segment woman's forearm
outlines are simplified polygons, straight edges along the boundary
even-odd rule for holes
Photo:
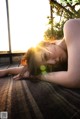
[[[8,68],[7,71],[8,74],[14,74],[14,75],[18,74],[22,71],[23,67],[24,66],[22,66],[18,67]]]
[[[77,86],[79,87],[80,85],[79,86],[77,85],[80,83],[80,80],[78,83],[76,78],[75,80],[72,75],[67,71],[60,71],[58,72],[54,72],[43,75],[41,75],[41,79],[46,81],[51,82],[56,84],[61,85],[65,87],[71,88],[75,87],[73,88],[77,87]]]
[[[0,72],[0,77],[4,76],[8,74],[12,74],[16,75],[20,73],[22,71],[23,67],[24,66],[19,66],[21,67],[14,67],[6,69],[1,69]]]

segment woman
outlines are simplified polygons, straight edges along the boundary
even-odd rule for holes
[[[14,76],[14,79],[20,79],[24,77],[24,78],[29,77],[31,77],[33,75],[35,76],[39,74],[43,74],[45,71],[46,73],[54,71],[67,70],[67,52],[66,45],[63,43],[65,43],[63,39],[59,45],[56,44],[59,42],[52,43],[43,41],[42,40],[36,48],[30,48],[25,54],[22,58],[21,62],[22,66],[23,64],[24,66],[17,67],[5,69],[0,71],[0,77],[3,76],[7,75],[8,74],[19,74],[16,76]],[[60,45],[63,45],[64,47],[64,51],[63,49]],[[57,55],[59,55],[59,59],[58,57],[56,58]],[[55,47],[57,47],[56,51],[55,48]],[[59,53],[55,52],[58,51],[59,51]],[[62,52],[62,56],[61,54]]]
[[[14,79],[20,79],[21,77],[25,77],[38,76],[39,79],[51,82],[60,85],[71,88],[80,88],[80,54],[79,56],[80,48],[80,19],[71,19],[65,23],[63,31],[64,31],[64,39],[58,44],[53,44],[45,43],[45,48],[40,46],[39,46],[35,48],[29,49],[30,50],[26,53],[24,58],[27,59],[27,65],[24,66],[24,67],[9,69],[5,70],[1,70],[0,72],[0,76],[4,76],[4,75],[9,73],[13,74],[18,74],[17,76],[14,77]],[[67,69],[62,71],[54,72],[53,69],[56,65],[61,63],[62,65],[62,62],[66,62],[68,59]],[[50,65],[50,69],[49,67]],[[18,73],[21,73],[19,74]]]

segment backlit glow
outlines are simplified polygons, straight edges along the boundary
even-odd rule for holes
[[[11,42],[12,52],[25,51],[30,47],[34,46],[39,42],[42,40],[43,40],[43,34],[44,32],[47,28],[48,21],[47,16],[51,15],[50,14],[50,11],[49,0],[31,0],[33,1],[25,0],[9,0],[9,6],[10,22],[11,38]]]
[[[8,35],[7,22],[7,18],[6,9],[6,5],[5,0],[0,0],[0,51],[8,51],[9,50],[8,41]]]

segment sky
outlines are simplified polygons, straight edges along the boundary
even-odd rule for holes
[[[33,1],[25,0],[8,0],[9,4],[9,13],[10,29],[10,33],[11,45],[12,49],[11,50],[15,52],[19,50],[20,51],[25,51],[30,47],[34,46],[39,42],[42,40],[43,40],[43,36],[44,32],[48,27],[48,21],[47,16],[51,15],[50,14],[50,11],[49,0],[31,0]],[[0,36],[2,46],[1,44],[0,46],[0,51],[3,50],[9,50],[8,45],[8,33],[7,24],[6,7],[5,0],[0,0],[0,16],[1,14],[0,21],[0,31],[1,35]]]
[[[5,0],[0,0],[0,51],[3,50],[1,51],[6,50],[4,51],[9,50],[8,45],[8,35],[7,22],[6,11],[6,7]]]
[[[48,30],[48,21],[47,16],[50,16],[50,9],[49,0],[31,0],[33,1],[27,0],[8,0],[9,4],[9,9],[10,31],[11,47],[12,52],[16,52],[27,51],[27,49],[31,47],[36,45],[36,44],[42,40],[43,40],[44,30],[45,32],[47,28]],[[0,0],[0,32],[0,51],[7,51],[9,50],[8,35],[7,21],[6,10],[6,5],[5,0]],[[59,17],[56,17],[56,22],[60,21],[59,20]],[[76,8],[76,9],[80,8],[80,6]]]

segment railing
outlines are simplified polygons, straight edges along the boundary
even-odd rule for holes
[[[9,57],[9,61],[11,65],[13,62],[12,57],[15,56],[21,56],[25,53],[11,53],[8,51],[4,51],[0,52],[0,58],[4,57],[2,58]]]

